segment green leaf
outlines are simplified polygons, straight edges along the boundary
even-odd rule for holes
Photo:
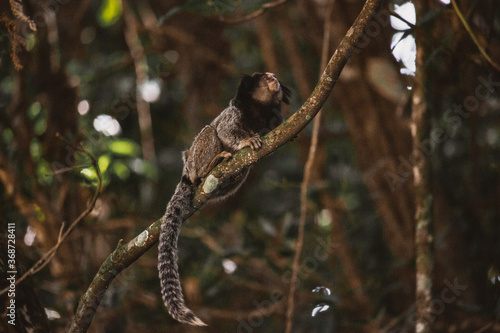
[[[2,133],[2,137],[3,141],[6,145],[10,145],[13,143],[14,135],[13,131],[9,128],[5,128]]]
[[[28,109],[28,118],[31,120],[33,120],[40,114],[41,110],[41,104],[38,102],[34,102]]]
[[[121,1],[117,0],[103,0],[99,9],[98,14],[98,21],[100,25],[104,27],[108,27],[114,24],[120,17],[122,13],[122,6]]]
[[[97,187],[99,183],[99,178],[94,168],[92,167],[88,167],[90,168],[85,168],[80,171],[80,178],[83,182],[80,183],[81,186],[86,186]],[[102,185],[104,187],[106,187],[110,182],[110,178],[107,174],[101,173]]]
[[[34,204],[35,212],[35,214],[37,218],[40,222],[45,222],[46,218],[45,219],[45,215],[41,209],[38,205]]]
[[[85,168],[80,171],[80,172],[83,176],[90,180],[94,180],[98,179],[95,170],[92,168]]]
[[[37,166],[36,173],[38,182],[43,185],[48,185],[52,183],[53,179],[53,177],[51,169],[49,163],[46,161],[41,161]]]
[[[98,162],[99,169],[101,172],[102,173],[106,172],[107,169],[111,161],[111,160],[110,156],[106,155],[102,155],[104,156],[99,157]]]
[[[47,121],[45,117],[45,116],[36,120],[33,126],[33,130],[36,135],[41,135],[46,131],[47,125]]]
[[[36,44],[36,34],[34,33],[29,33],[26,38],[26,47],[25,47],[27,51],[32,51],[34,48]]]
[[[123,162],[119,161],[115,161],[114,163],[113,161],[112,167],[114,174],[119,178],[124,181],[128,179],[130,176],[130,170]]]
[[[111,142],[110,141],[109,147],[110,151],[116,154],[120,155],[131,156],[135,157],[139,155],[140,151],[140,148],[138,144],[132,141],[123,139],[118,139]]]
[[[38,161],[41,158],[42,154],[42,150],[41,145],[38,139],[35,138],[31,141],[30,146],[30,151],[32,158],[34,161]]]

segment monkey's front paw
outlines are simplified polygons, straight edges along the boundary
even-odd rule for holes
[[[237,146],[236,145],[236,150],[238,150],[242,149],[246,147],[250,147],[253,150],[259,150],[262,146],[262,140],[261,140],[259,135],[258,134],[254,136],[247,139],[241,140]]]
[[[248,146],[253,150],[258,150],[262,147],[263,143],[259,135],[257,135],[253,137],[248,139]]]

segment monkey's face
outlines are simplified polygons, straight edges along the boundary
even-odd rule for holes
[[[265,105],[276,104],[280,103],[283,95],[280,84],[275,75],[272,73],[266,72],[268,73],[255,73],[251,76],[253,83],[253,88],[251,93],[251,97],[255,100]]]
[[[243,75],[238,91],[238,95],[241,100],[248,98],[252,99],[252,100],[264,105],[279,105],[281,101],[282,101],[288,104],[288,97],[290,93],[289,89],[281,85],[274,73],[255,73],[251,75]]]
[[[280,85],[280,84],[275,75],[275,74],[267,72],[262,78],[261,81],[265,81],[264,85],[268,84],[267,85],[267,86],[270,91],[279,92],[281,88]]]

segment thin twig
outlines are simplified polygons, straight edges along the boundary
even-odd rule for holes
[[[298,278],[299,264],[303,246],[304,231],[307,214],[307,194],[312,171],[314,164],[318,143],[318,139],[321,126],[322,111],[320,110],[314,119],[313,124],[313,129],[308,157],[305,165],[304,178],[301,187],[301,204],[300,219],[294,259],[292,269],[292,274],[289,293],[286,321],[286,333],[290,333],[293,326],[294,304],[294,297]],[[330,0],[328,6],[325,21],[321,60],[321,70],[326,67],[329,51],[331,23],[331,19],[333,11],[333,7],[335,0]],[[321,71],[319,75],[321,78]]]
[[[101,191],[102,185],[102,180],[99,168],[98,167],[96,159],[82,147],[81,148],[77,148],[77,150],[82,152],[91,158],[91,163],[96,172],[98,179],[98,185],[90,202],[86,209],[74,220],[64,232],[63,231],[66,224],[63,221],[60,229],[57,243],[42,257],[15,282],[16,285],[20,283],[28,277],[35,274],[45,267],[53,258],[59,248],[71,232],[81,220],[83,220],[93,209]],[[0,290],[0,295],[6,292],[9,288],[8,287]]]
[[[124,34],[126,43],[129,49],[131,57],[133,60],[136,77],[136,103],[143,156],[144,160],[151,162],[155,160],[155,151],[152,133],[152,121],[150,107],[149,103],[142,97],[141,86],[147,82],[148,78],[148,67],[143,47],[138,34],[138,24],[134,14],[130,8],[127,0],[122,0],[123,15],[125,24]]]
[[[479,42],[477,38],[473,32],[467,21],[460,10],[455,0],[451,0],[452,4],[457,15],[464,26],[464,27],[475,44],[479,50],[480,52],[490,65],[494,67],[496,70],[500,71],[500,65],[493,61]]]
[[[264,4],[261,8],[251,13],[241,17],[236,17],[232,18],[221,16],[219,17],[220,21],[221,21],[227,24],[235,25],[243,23],[251,20],[265,13],[268,9],[279,6],[285,3],[288,0],[278,0],[276,1]]]

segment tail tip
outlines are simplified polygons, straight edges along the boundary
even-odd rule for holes
[[[205,323],[195,315],[191,312],[187,313],[186,314],[180,321],[186,324],[188,324],[194,326],[207,326],[207,324]]]
[[[187,324],[193,326],[207,326],[207,324],[205,323],[194,314],[191,310],[187,309],[182,313],[175,315],[171,313],[172,317],[178,321],[184,324]]]
[[[193,321],[189,322],[190,325],[195,326],[207,326],[207,324],[202,321],[202,320],[197,317],[195,317]]]

